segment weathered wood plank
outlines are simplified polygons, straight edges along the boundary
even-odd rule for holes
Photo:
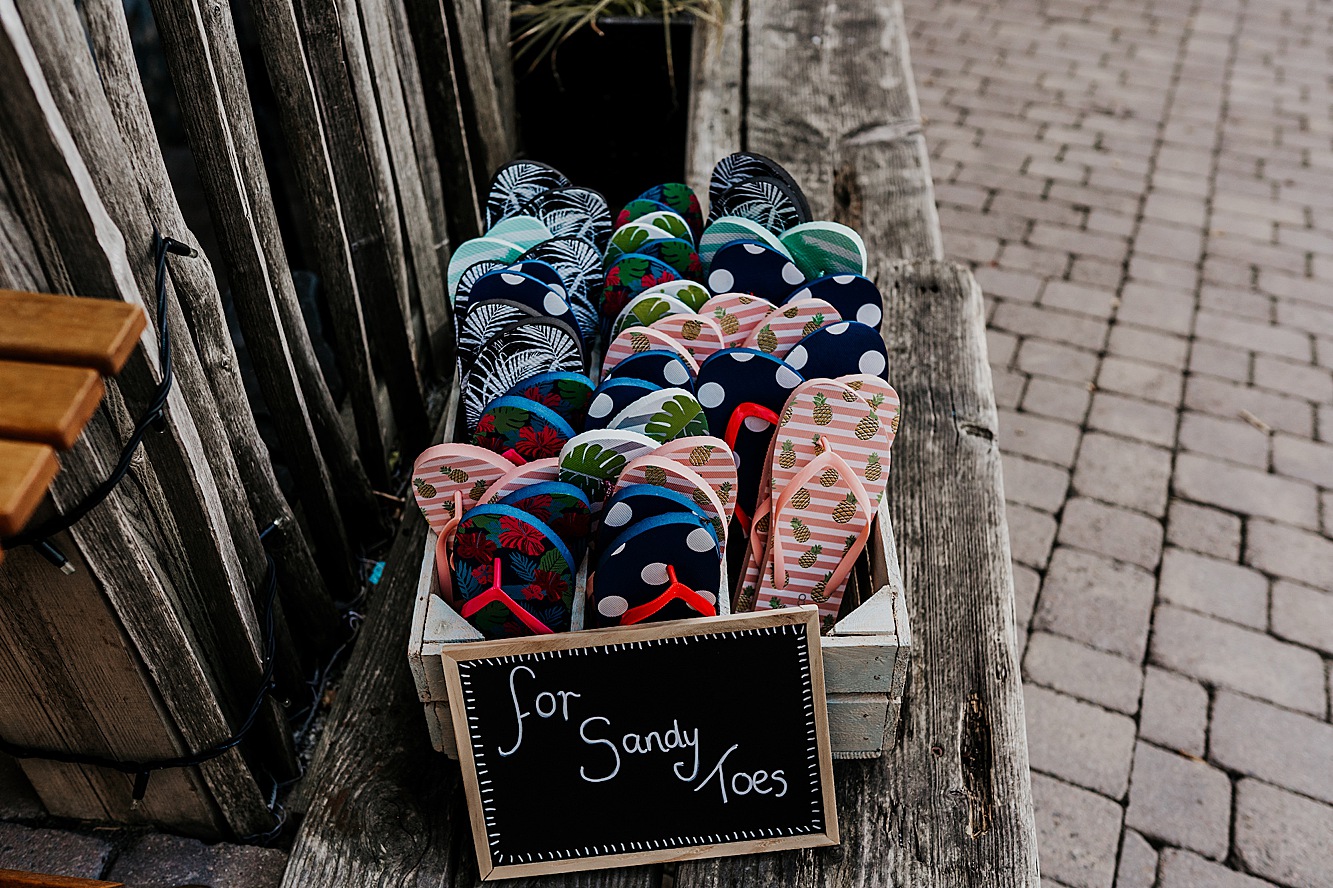
[[[455,61],[460,64],[456,70],[461,86],[460,97],[472,148],[471,157],[474,164],[474,177],[479,184],[488,182],[496,169],[512,158],[514,146],[507,136],[488,48],[486,26],[481,0],[436,0],[442,3],[450,28],[451,45],[456,52]]]
[[[348,239],[342,223],[340,200],[325,136],[325,125],[304,53],[295,12],[288,3],[256,3],[250,8],[278,108],[279,117],[297,178],[299,199],[304,205],[313,240],[320,276],[328,302],[341,373],[347,385],[362,455],[370,474],[382,485],[389,479],[389,446],[385,439],[386,426],[380,415],[375,380]]]
[[[0,886],[7,888],[123,888],[123,883],[116,883],[101,881],[40,874],[26,873],[14,870],[0,869]]]
[[[505,138],[511,154],[517,149],[516,87],[511,46],[511,0],[483,0],[483,13],[490,61],[498,108]]]
[[[137,67],[123,7],[119,0],[84,0],[83,17],[108,105],[122,136],[124,154],[134,170],[147,212],[165,234],[191,245],[198,255],[192,261],[169,263],[171,291],[191,319],[188,327],[204,378],[211,389],[217,413],[249,504],[254,528],[278,522],[265,543],[275,562],[284,611],[303,628],[297,641],[299,650],[323,658],[331,649],[337,616],[321,571],[337,574],[337,562],[326,561],[317,566],[304,532],[279,487],[266,446],[257,429],[241,377],[239,366],[210,261],[185,223],[161,154]],[[179,316],[175,305],[168,310]]]
[[[371,347],[387,389],[405,453],[424,446],[430,429],[416,361],[417,348],[408,304],[409,278],[396,199],[387,169],[387,156],[354,2],[343,7],[340,0],[294,0],[306,52],[324,120],[340,123],[325,130],[341,198],[342,220],[351,248]]]
[[[117,374],[137,342],[147,322],[144,313],[133,305],[103,300],[80,300],[67,296],[24,292],[0,289],[0,315],[6,322],[0,329],[0,358],[25,361],[90,367],[106,375]]]
[[[725,20],[717,26],[696,21],[692,35],[691,64],[685,170],[685,181],[699,197],[707,214],[708,187],[713,167],[720,158],[744,148],[742,131],[746,112],[742,79],[744,20],[748,0],[731,0]]]
[[[0,538],[14,535],[23,527],[45,495],[47,489],[60,467],[54,450],[46,444],[6,440],[0,440]]]

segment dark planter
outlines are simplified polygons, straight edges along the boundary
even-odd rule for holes
[[[581,29],[562,44],[553,59],[541,59],[533,69],[531,60],[523,57],[515,62],[516,96],[520,150],[527,157],[549,163],[564,172],[574,183],[602,190],[614,210],[656,183],[683,180],[693,19],[677,19],[671,23],[671,52],[675,75],[673,85],[667,66],[665,27],[659,19],[609,18],[599,21],[600,35],[589,28]],[[523,22],[515,19],[513,34],[522,33]]]

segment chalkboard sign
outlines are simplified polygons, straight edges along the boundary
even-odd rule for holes
[[[837,844],[838,838],[816,607],[801,608],[446,647],[443,661],[482,879]]]

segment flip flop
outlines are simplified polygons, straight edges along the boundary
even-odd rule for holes
[[[605,496],[627,464],[636,458],[657,449],[658,443],[638,433],[614,430],[601,429],[583,433],[570,440],[561,451],[558,480],[573,484],[583,490],[588,496],[594,512],[600,511]]]
[[[463,516],[453,546],[452,588],[461,614],[488,639],[569,631],[575,592],[577,564],[568,548],[549,525],[512,506],[496,504],[476,507]]]
[[[810,221],[809,207],[800,191],[793,185],[776,178],[760,176],[740,182],[730,187],[722,194],[713,208],[718,217],[733,216],[749,219],[763,226],[776,235]]]
[[[648,329],[665,334],[686,350],[697,363],[701,363],[715,353],[726,347],[721,327],[717,321],[708,316],[692,313],[670,315],[652,323]]]
[[[529,306],[502,300],[492,300],[473,305],[459,324],[457,336],[457,354],[461,378],[471,371],[483,347],[515,323],[527,319],[540,318],[540,310]]]
[[[643,352],[631,354],[604,373],[604,381],[614,379],[638,379],[652,384],[659,388],[679,387],[689,391],[695,391],[695,370],[691,368],[688,359],[673,349],[653,349]]]
[[[691,241],[680,238],[651,239],[640,246],[634,253],[660,260],[674,269],[685,279],[700,282],[704,280],[703,265]]]
[[[609,551],[610,543],[632,523],[666,514],[691,513],[696,515],[716,534],[711,515],[688,495],[669,489],[648,484],[631,484],[623,486],[619,484],[606,503],[597,535],[597,552]]]
[[[786,249],[776,235],[757,223],[740,217],[720,217],[712,220],[699,238],[699,255],[706,267],[710,265],[715,255],[721,248],[738,241],[749,241],[764,244],[791,258]]]
[[[474,283],[469,294],[469,309],[494,300],[499,300],[531,307],[535,315],[553,318],[562,321],[575,330],[579,330],[578,322],[569,304],[563,287],[558,290],[551,285],[534,277],[507,269],[498,269],[483,276]]]
[[[645,396],[661,389],[657,384],[637,379],[616,379],[606,379],[597,389],[590,403],[585,424],[585,431],[610,428],[616,417],[627,407]]]
[[[786,354],[785,360],[808,378],[835,378],[846,375],[862,373],[887,379],[887,353],[883,339],[877,329],[855,321],[842,321],[815,331],[804,338]]]
[[[797,199],[806,219],[811,218],[808,201],[793,177],[785,168],[771,158],[752,152],[736,152],[721,159],[715,166],[710,177],[709,194],[711,218],[722,215],[715,209],[729,190],[739,183],[761,177],[773,178],[787,185]]]
[[[624,330],[609,343],[603,356],[602,375],[605,379],[619,363],[632,355],[652,350],[664,350],[675,353],[681,357],[689,370],[691,377],[698,375],[698,364],[684,345],[666,334],[651,328],[638,328],[632,327]]]
[[[554,371],[582,372],[584,368],[582,351],[577,332],[561,322],[547,318],[532,318],[516,322],[503,330],[482,347],[471,369],[461,381],[461,399],[468,428],[473,429],[486,405],[519,383],[537,374]]]
[[[635,459],[625,466],[612,491],[635,485],[651,485],[687,496],[706,513],[710,527],[717,539],[725,546],[728,531],[725,509],[711,485],[693,469],[675,460],[650,453]]]
[[[543,192],[568,187],[571,183],[563,174],[548,165],[528,160],[517,160],[502,166],[494,173],[489,186],[485,212],[487,228],[491,228],[504,219],[523,212],[526,204]]]
[[[829,326],[842,320],[837,311],[830,304],[818,299],[811,299],[775,308],[756,326],[744,346],[784,357],[806,336],[823,327]]]
[[[792,227],[782,233],[779,238],[788,249],[794,261],[805,277],[812,280],[825,276],[840,274],[864,275],[866,269],[867,255],[863,240],[857,232],[845,225],[828,221],[812,221]]]
[[[680,438],[662,444],[655,452],[656,456],[674,461],[686,466],[698,474],[711,488],[722,507],[725,527],[729,525],[736,507],[737,487],[737,469],[734,454],[721,438],[712,435]]]
[[[587,375],[580,373],[558,371],[538,374],[515,385],[504,394],[527,398],[555,411],[577,431],[582,428],[594,387]]]
[[[506,497],[521,489],[537,484],[557,480],[559,469],[559,458],[551,458],[532,461],[523,465],[513,467],[490,485],[484,497],[484,504],[498,504]]]
[[[530,215],[521,213],[506,218],[498,222],[486,232],[486,236],[507,241],[526,250],[550,238],[554,235],[541,220]]]
[[[657,185],[641,194],[637,200],[649,200],[660,204],[684,218],[693,233],[692,239],[696,241],[703,228],[703,220],[702,209],[698,198],[690,187],[682,183],[667,183]]]
[[[499,503],[517,508],[546,524],[556,533],[569,550],[576,564],[580,564],[587,549],[591,527],[591,512],[588,500],[582,490],[572,485],[556,481],[533,484],[512,492]]]
[[[722,247],[712,256],[707,281],[710,290],[717,294],[735,292],[746,293],[764,298],[776,305],[794,289],[805,283],[805,277],[787,255],[764,244],[746,240],[732,243]]]
[[[682,279],[675,269],[660,260],[634,253],[624,254],[607,270],[600,313],[600,322],[607,331],[611,324],[632,298],[658,284]]]
[[[456,326],[460,324],[466,313],[471,287],[480,278],[491,271],[510,267],[505,263],[498,260],[484,260],[467,267],[460,276],[458,284],[453,297],[453,304]]]
[[[678,438],[708,435],[709,429],[702,408],[693,393],[677,388],[658,390],[644,395],[619,411],[610,424],[610,428],[639,432],[656,441],[664,443]]]
[[[555,411],[526,398],[511,396],[502,396],[491,402],[484,410],[473,432],[473,443],[500,454],[515,463],[557,457],[563,445],[576,434],[569,423]]]
[[[689,306],[693,310],[697,311],[713,295],[701,283],[691,280],[676,280],[657,284],[644,290],[641,295],[653,294],[670,296]]]
[[[695,235],[690,229],[688,221],[680,214],[671,209],[656,211],[642,215],[631,224],[637,224],[650,225],[664,230],[670,233],[672,237],[684,239],[692,243],[695,243]]]
[[[717,542],[697,515],[688,512],[663,515],[637,522],[614,540],[609,551],[602,555],[590,583],[593,607],[589,609],[590,616],[601,625],[628,625],[640,622],[680,619],[716,614],[717,593],[721,590],[723,562]]]
[[[479,262],[494,261],[504,264],[512,263],[523,255],[523,248],[505,240],[487,237],[477,237],[459,244],[455,249],[449,261],[447,272],[447,285],[451,304],[454,303],[460,279],[466,270]]]
[[[628,327],[641,326],[649,326],[654,322],[669,315],[676,314],[695,315],[694,311],[684,303],[674,297],[658,293],[645,293],[634,298],[622,309],[612,327],[612,338]]]
[[[572,237],[587,241],[596,247],[599,252],[606,249],[612,229],[611,215],[605,197],[595,190],[582,187],[563,187],[549,190],[541,193],[524,205],[523,211],[539,218],[551,232],[553,237]]]
[[[513,463],[496,453],[474,445],[450,442],[429,447],[418,456],[413,467],[413,490],[416,503],[431,527],[438,533],[445,533],[449,525],[466,510],[480,504],[492,485],[515,468]]]
[[[699,309],[699,313],[713,317],[722,329],[725,348],[742,347],[759,324],[773,309],[774,305],[763,298],[741,293],[725,293],[711,298]]]
[[[614,231],[603,257],[603,267],[608,270],[621,256],[639,252],[639,248],[654,240],[667,240],[677,238],[675,234],[666,228],[641,221],[633,221]],[[679,225],[684,226],[683,219]]]
[[[873,282],[861,275],[847,274],[837,274],[812,280],[807,286],[796,291],[788,296],[783,304],[789,304],[812,298],[822,299],[835,307],[844,319],[857,321],[878,330],[883,318],[883,296]]]
[[[555,268],[548,263],[536,260],[522,260],[506,267],[509,271],[527,275],[535,278],[547,284],[563,298],[568,299],[568,294],[563,280]]]
[[[567,300],[579,322],[580,331],[589,342],[598,329],[599,308],[604,282],[600,253],[593,244],[576,237],[555,237],[535,246],[521,256],[521,261],[542,261],[552,266],[559,274],[565,286]]]

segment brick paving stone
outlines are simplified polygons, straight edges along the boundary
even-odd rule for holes
[[[1324,444],[1280,434],[1273,436],[1273,467],[1275,472],[1288,477],[1303,480],[1325,488],[1333,488],[1333,444]]]
[[[1277,636],[1318,649],[1329,655],[1333,655],[1333,587],[1328,591],[1322,591],[1279,579],[1272,586],[1272,630]]]
[[[1131,565],[1115,562],[1098,555],[1061,546],[1052,555],[1033,621],[1033,629],[1045,630],[1136,661],[1141,660],[1146,647],[1153,602],[1153,575]]]
[[[1127,788],[1134,745],[1135,727],[1132,719],[1035,685],[1026,685],[1024,692],[1029,759],[1032,768],[1114,798],[1122,797]]]
[[[1098,356],[1092,352],[1071,346],[1029,337],[1021,345],[1016,365],[1018,369],[1026,373],[1041,375],[1077,383],[1091,383],[1097,374]]]
[[[1006,501],[1030,506],[1053,514],[1063,504],[1069,481],[1069,473],[1062,469],[1025,458],[1018,454],[1002,454],[1003,481]]]
[[[1003,410],[1017,408],[1019,404],[1029,377],[1024,374],[1003,370],[993,370],[991,374],[997,408]]]
[[[1248,382],[1251,375],[1251,352],[1197,340],[1192,346],[1189,359],[1189,368],[1192,373],[1218,377],[1237,382]]]
[[[1069,281],[1054,280],[1048,283],[1041,294],[1040,303],[1043,307],[1050,307],[1104,319],[1112,316],[1116,303],[1116,296],[1113,290]]]
[[[1234,317],[1208,311],[1199,311],[1195,323],[1195,334],[1201,338],[1231,345],[1236,347],[1304,361],[1313,360],[1313,354],[1309,336],[1305,333],[1253,320]]]
[[[1312,406],[1309,402],[1206,376],[1192,376],[1187,380],[1184,402],[1186,407],[1226,418],[1238,417],[1244,409],[1272,428],[1301,437],[1312,437],[1314,427]]]
[[[1079,427],[1070,424],[1007,410],[1000,410],[998,416],[998,442],[1002,452],[1019,454],[1071,468],[1080,437]]]
[[[1152,570],[1157,566],[1160,557],[1163,532],[1161,524],[1148,516],[1080,497],[1070,500],[1065,506],[1057,538],[1060,543],[1077,547]]]
[[[1137,324],[1165,332],[1186,334],[1190,332],[1194,310],[1194,301],[1191,295],[1178,289],[1155,286],[1139,282],[1131,282],[1122,288],[1116,317],[1118,321]]]
[[[1176,460],[1174,478],[1175,490],[1186,498],[1248,515],[1270,518],[1308,528],[1318,528],[1317,496],[1311,486],[1259,470],[1189,453],[1181,453]]]
[[[1007,367],[1012,360],[1018,345],[1018,338],[1012,334],[991,328],[986,331],[988,361],[993,367],[1002,368]]]
[[[1231,784],[1226,774],[1199,761],[1140,742],[1135,751],[1125,823],[1148,837],[1171,845],[1188,848],[1212,859],[1223,859],[1228,851],[1231,801]]]
[[[1308,364],[1300,364],[1278,359],[1265,354],[1258,354],[1255,359],[1254,372],[1254,381],[1257,386],[1304,398],[1317,403],[1323,403],[1333,400],[1333,374],[1328,369]]]
[[[1243,779],[1237,783],[1235,838],[1236,855],[1251,872],[1293,888],[1326,888],[1333,861],[1333,808],[1251,779]]]
[[[1122,810],[1118,804],[1093,793],[1035,772],[1031,777],[1038,848],[1043,881],[1056,879],[1072,888],[1112,888],[1115,854],[1122,822]]]
[[[1091,395],[1086,385],[1067,383],[1043,377],[1034,377],[1027,384],[1021,404],[1022,411],[1069,422],[1081,424],[1087,413]]]
[[[1012,557],[1017,562],[1039,569],[1045,567],[1056,533],[1056,520],[1048,514],[1014,503],[1006,504],[1006,514],[1009,531]]]
[[[1139,717],[1139,737],[1161,746],[1200,757],[1204,755],[1209,715],[1208,711],[1209,703],[1208,694],[1202,685],[1180,675],[1149,665],[1144,672],[1142,699]]]
[[[1210,733],[1209,760],[1222,767],[1333,804],[1333,724],[1291,712],[1221,689],[1215,698]]]
[[[1089,427],[1161,446],[1172,446],[1176,438],[1177,413],[1175,409],[1112,393],[1100,392],[1093,393],[1088,422]]]
[[[1161,855],[1161,873],[1160,888],[1270,888],[1270,883],[1225,867],[1185,850],[1167,847]]]
[[[1045,632],[1034,632],[1029,639],[1023,659],[1024,680],[1047,687],[1118,712],[1132,715],[1137,712],[1143,677],[1142,670],[1136,663]]]
[[[1166,535],[1167,543],[1178,547],[1232,561],[1239,560],[1242,521],[1239,517],[1217,509],[1188,502],[1174,498],[1169,506]]]
[[[1157,877],[1158,853],[1140,834],[1132,830],[1125,830],[1123,837],[1115,884],[1117,888],[1153,888]]]
[[[1150,654],[1152,662],[1208,683],[1230,688],[1289,708],[1322,716],[1326,707],[1323,664],[1318,655],[1310,650],[1280,641],[1268,635],[1168,605],[1161,605],[1156,609]]]
[[[100,879],[113,851],[113,845],[107,840],[64,830],[25,827],[17,824],[0,822],[0,868],[85,879]]]
[[[1320,588],[1333,588],[1333,540],[1317,534],[1261,520],[1252,520],[1247,523],[1245,562],[1267,573],[1305,583]]]
[[[983,292],[989,296],[996,296],[1009,300],[1030,303],[1035,302],[1043,284],[1043,278],[1037,275],[990,266],[984,266],[976,270],[975,277]]]
[[[1181,447],[1189,451],[1246,465],[1266,471],[1269,464],[1269,435],[1240,418],[1227,419],[1186,409],[1181,415],[1178,442]]]
[[[1109,355],[1102,363],[1096,382],[1098,388],[1132,396],[1172,407],[1178,406],[1182,397],[1183,378],[1180,372],[1154,364]]]
[[[1168,488],[1171,477],[1171,452],[1163,449],[1098,433],[1087,433],[1083,438],[1073,476],[1073,488],[1081,495],[1159,516],[1165,514]]]
[[[1189,346],[1188,340],[1179,336],[1163,334],[1147,328],[1117,322],[1111,329],[1107,345],[1108,354],[1139,360],[1183,371],[1186,363]]]
[[[1158,593],[1161,600],[1258,629],[1266,629],[1268,624],[1268,580],[1259,572],[1240,565],[1168,546],[1164,552],[1159,576]]]
[[[276,849],[227,844],[207,845],[196,840],[161,834],[149,834],[117,858],[109,877],[136,888],[171,888],[188,885],[192,888],[275,888],[280,884],[287,861],[287,853]]]

